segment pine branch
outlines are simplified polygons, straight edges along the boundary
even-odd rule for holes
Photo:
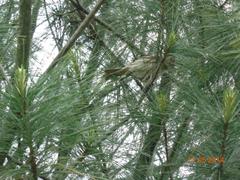
[[[43,1],[44,5],[44,8],[46,16],[46,17],[49,27],[51,34],[53,37],[53,39],[59,51],[61,50],[61,46],[58,41],[56,36],[55,35],[54,31],[50,22],[50,18],[48,14],[46,0]]]
[[[115,33],[114,32],[112,28],[105,23],[105,22],[101,20],[96,17],[94,17],[94,20],[104,27],[108,29],[110,31],[114,33],[114,36],[115,35],[121,39],[130,47],[132,47],[138,51],[140,55],[143,55],[141,51],[136,47],[125,39],[124,37],[119,34],[119,35]],[[113,59],[117,59],[119,63],[122,63],[119,59],[111,50],[105,43],[98,35],[96,30],[90,26],[89,29],[90,27],[91,34],[92,34],[94,38],[93,40],[98,40],[102,46],[108,50],[110,54],[115,58]],[[70,1],[74,7],[75,6],[76,9],[81,19],[83,19],[85,18],[82,14],[81,12],[85,13],[87,15],[90,13],[78,2],[80,1],[75,2],[74,0],[70,0]],[[142,91],[144,88],[139,80],[134,77],[133,78],[136,83],[140,88]],[[150,102],[151,97],[149,96],[147,96]]]
[[[223,159],[225,156],[226,150],[227,140],[228,134],[229,122],[225,122],[223,125],[223,137],[221,147],[221,155],[222,156],[218,157]],[[218,172],[218,179],[219,179],[223,178],[224,170],[223,165],[223,161],[222,161],[218,164],[220,164],[220,166],[218,170],[219,174]]]
[[[146,85],[143,89],[142,88],[143,93],[139,101],[139,104],[141,104],[145,97],[146,97],[147,95],[148,99],[152,99],[148,94],[149,91],[152,87],[157,78],[161,67],[165,61],[167,57],[168,53],[168,50],[167,50],[162,60],[161,59],[157,66],[157,69],[153,76],[153,77]]]
[[[144,180],[146,178],[148,173],[148,169],[150,165],[154,155],[154,151],[158,142],[159,142],[160,138],[163,128],[163,126],[168,118],[167,116],[160,116],[160,118],[156,120],[154,120],[154,123],[150,123],[150,125],[148,131],[148,132],[143,143],[143,145],[139,159],[137,161],[135,169],[133,173],[133,179],[139,179],[141,176]],[[162,91],[165,95],[166,93],[168,100],[170,97],[170,86],[169,77],[166,75],[165,74],[162,78],[160,88],[161,86]]]
[[[228,5],[229,0],[225,0],[219,7],[221,9],[223,9],[224,8],[227,3]]]
[[[6,157],[8,160],[9,161],[14,163],[19,166],[23,166],[24,164],[23,163],[16,160],[11,157],[12,156],[7,155]],[[39,175],[38,177],[44,180],[50,180],[48,178],[42,175]]]
[[[105,22],[96,17],[94,17],[94,20],[100,25],[106,29],[111,32],[122,41],[128,45],[128,46],[132,51],[133,52],[135,51],[136,52],[140,55],[144,55],[144,53],[137,47],[123,36],[120,34],[114,31],[114,29],[112,28]],[[87,15],[90,13],[77,1],[77,3],[72,0],[70,0],[75,7],[76,7],[78,11],[81,11]]]
[[[165,151],[167,162],[169,158],[168,140],[168,136],[166,126],[166,124],[163,124],[163,131],[164,141]]]
[[[2,65],[0,63],[0,73],[2,76],[4,81],[8,83],[9,83],[7,77],[7,76]]]
[[[29,143],[31,143],[30,147],[28,148],[30,148],[30,152],[29,156],[30,156],[29,158],[31,169],[33,175],[33,179],[36,180],[38,179],[38,173],[36,159],[35,153],[33,148],[32,141]],[[31,128],[30,126],[29,128]]]
[[[34,33],[37,26],[37,22],[39,11],[41,7],[42,3],[42,0],[38,0],[33,3],[32,14],[32,24],[31,39],[32,39]]]
[[[89,24],[94,17],[94,16],[104,2],[106,0],[99,0],[94,8],[88,15],[84,20],[79,26],[67,43],[60,51],[56,57],[55,57],[53,61],[49,66],[45,72],[46,73],[48,72],[56,66],[64,55],[68,52],[73,45],[74,43],[81,34],[83,31]]]
[[[32,19],[31,14],[32,0],[22,0],[20,1],[19,22],[19,27],[20,27],[17,39],[17,52],[16,63],[16,67],[20,67],[22,66],[28,73],[29,59],[30,49],[31,43],[31,39],[32,23],[31,25]]]
[[[190,121],[190,118],[185,118],[180,126],[177,131],[176,138],[173,145],[171,149],[171,151],[167,160],[162,167],[161,173],[160,180],[163,180],[169,177],[171,177],[173,167],[170,166],[174,160],[174,158],[175,158],[180,146],[182,145],[183,137],[184,134],[187,130],[188,125]]]
[[[31,34],[32,26],[31,24],[32,20],[31,13],[32,1],[30,0],[20,0],[19,5],[20,6],[19,13],[19,30],[17,40],[17,50],[15,64],[16,69],[19,67],[23,67],[26,71],[27,74],[28,72],[29,60],[29,56],[31,48]],[[3,137],[8,137],[3,139],[6,144],[5,152],[0,152],[0,166],[2,166],[7,155],[8,150],[11,146],[12,142],[14,138],[14,134],[11,134],[11,136],[7,135],[10,131],[16,127],[10,127],[12,128],[6,127],[3,128],[7,128],[2,131],[7,134],[2,134]],[[7,80],[6,74],[5,74],[3,69],[0,65],[0,70],[5,79]],[[15,115],[18,116],[18,112],[16,112]],[[14,107],[10,107],[11,110]],[[3,142],[0,142],[0,143],[4,143]],[[1,138],[0,141],[2,140]]]

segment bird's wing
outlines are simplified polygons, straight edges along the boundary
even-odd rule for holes
[[[105,75],[105,79],[108,79],[114,76],[118,76],[127,75],[128,73],[128,68],[126,67],[122,67],[124,68],[117,68],[107,69],[106,68],[105,73],[104,77]]]

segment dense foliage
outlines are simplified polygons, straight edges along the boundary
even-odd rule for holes
[[[103,0],[96,1],[84,0],[1,0],[0,5],[0,151],[0,179],[97,179],[116,180],[147,179],[151,180],[182,179],[216,179],[233,180],[240,178],[240,123],[239,119],[240,61],[240,3],[236,0]],[[166,67],[165,72],[146,85],[132,76],[108,80],[104,79],[104,69],[120,67],[143,55],[155,55],[160,65],[167,58],[172,58],[174,63],[171,67]],[[53,55],[49,55],[53,49]]]

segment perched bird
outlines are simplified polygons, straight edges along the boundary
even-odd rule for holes
[[[133,62],[132,62],[121,68],[117,68],[107,69],[105,71],[105,75],[104,75],[106,80],[110,79],[116,76],[121,76],[119,77],[131,75],[138,79],[144,83],[151,81],[155,74],[158,68],[157,56],[143,56],[138,59],[137,59]],[[166,59],[160,66],[160,68],[158,72],[159,73],[158,75],[164,72],[172,62],[171,61],[172,58],[166,58]]]

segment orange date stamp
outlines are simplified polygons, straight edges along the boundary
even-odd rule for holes
[[[195,157],[197,156],[191,156],[188,158],[188,162],[191,163],[206,164],[223,164],[224,162],[224,157],[222,156],[209,156],[209,157],[201,155],[202,156]]]

